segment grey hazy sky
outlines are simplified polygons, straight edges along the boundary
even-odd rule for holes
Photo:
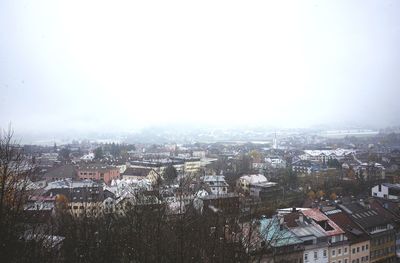
[[[12,121],[14,129],[28,131],[97,130],[123,130],[157,124],[175,123],[240,124],[267,124],[282,127],[292,127],[334,122],[379,125],[400,124],[400,1],[349,1],[220,1],[216,0],[204,1],[102,1],[96,0],[34,1],[2,0],[0,7],[0,126]]]

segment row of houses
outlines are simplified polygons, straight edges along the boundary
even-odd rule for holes
[[[184,210],[186,205],[190,204],[197,198],[198,203],[207,202],[218,199],[229,200],[233,193],[229,193],[229,187],[223,175],[210,175],[199,178],[199,180],[192,180],[184,189],[179,185],[155,185],[154,183],[160,175],[152,169],[140,168],[127,168],[122,175],[122,176],[112,180],[111,184],[107,184],[103,181],[92,178],[78,179],[80,178],[64,178],[59,180],[51,181],[41,186],[36,186],[27,203],[25,209],[27,211],[38,211],[42,212],[46,210],[53,212],[57,203],[65,203],[64,208],[68,210],[73,215],[77,217],[88,216],[98,216],[102,214],[113,212],[123,216],[127,205],[131,207],[139,205],[155,205],[163,203],[174,210],[174,205],[180,207]],[[90,176],[87,170],[86,175],[82,172],[84,176]]]
[[[304,150],[304,154],[300,155],[300,159],[305,160],[316,162],[326,163],[329,160],[334,160],[332,159],[341,160],[352,159],[352,157],[355,153],[355,150],[349,149],[343,149],[337,148],[339,149],[329,150]]]
[[[113,180],[122,179],[133,179],[137,180],[146,179],[150,180],[152,183],[156,183],[161,174],[157,172],[153,169],[148,167],[126,167],[126,165],[120,166],[115,166],[100,164],[87,164],[80,166],[76,166],[69,164],[55,167],[46,172],[43,177],[44,181],[50,182],[70,178],[75,179],[86,180],[88,179],[96,181],[103,182],[109,186]]]
[[[359,203],[350,203],[326,210],[315,208],[288,209],[278,210],[278,214],[270,218],[261,218],[253,228],[252,253],[258,262],[327,263],[351,263],[374,262],[397,262],[396,248],[397,236],[397,226],[395,221],[386,217],[377,210]]]

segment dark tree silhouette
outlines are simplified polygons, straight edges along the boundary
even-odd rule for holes
[[[178,173],[175,167],[171,164],[165,168],[163,175],[165,181],[166,180],[168,182],[172,182],[177,178],[178,174]]]
[[[70,158],[71,150],[68,148],[62,148],[59,153],[60,158],[63,160],[69,160]]]
[[[95,157],[93,157],[97,160],[102,159],[104,156],[103,150],[101,146],[99,147],[97,147],[94,152]]]

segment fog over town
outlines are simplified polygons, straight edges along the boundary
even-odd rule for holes
[[[188,1],[2,0],[0,4],[0,262],[81,262],[178,262],[339,263],[400,263],[400,1],[380,0],[294,1],[233,1],[220,0]]]
[[[380,128],[399,124],[400,107],[398,101],[400,94],[398,69],[400,65],[399,2],[395,1],[302,1],[255,1],[251,3],[236,1],[203,1],[199,3],[187,3],[183,1],[159,1],[152,3],[142,3],[127,1],[106,2],[92,1],[3,1],[0,5],[0,91],[0,123],[4,128],[10,121],[19,133],[47,133],[51,139],[51,133],[86,132],[126,132],[154,126],[176,125],[220,127],[263,126],[278,128],[307,128],[317,125],[338,125],[342,128],[352,127]]]

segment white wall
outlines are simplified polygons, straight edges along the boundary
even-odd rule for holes
[[[380,190],[379,192],[379,187],[380,185],[377,185],[373,187],[371,191],[373,196],[381,198],[392,199],[397,199],[397,196],[389,196],[388,190],[389,190],[387,186],[381,185],[381,192]]]
[[[303,262],[306,263],[328,263],[329,257],[329,252],[328,247],[323,247],[319,248],[311,249],[306,249],[303,254]],[[317,259],[314,258],[314,252],[317,252]],[[308,258],[306,261],[305,257],[305,254],[308,254]],[[323,252],[323,251],[325,250],[326,251],[325,258]]]

